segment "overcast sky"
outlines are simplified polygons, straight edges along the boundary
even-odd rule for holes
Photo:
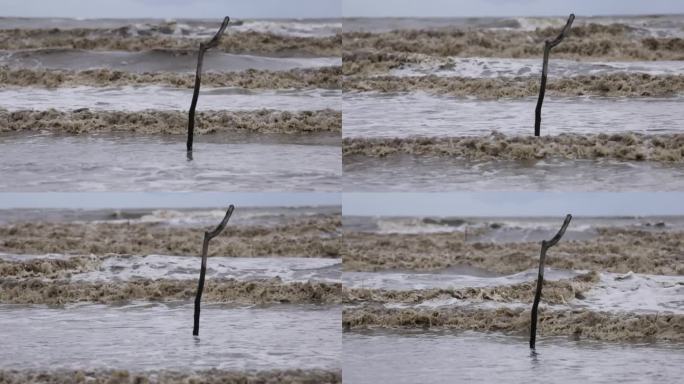
[[[223,193],[213,192],[199,193],[113,192],[85,192],[83,193],[0,193],[0,209],[23,208],[73,208],[90,209],[111,208],[115,209],[130,208],[206,208],[223,207],[233,204],[237,206],[306,206],[341,205],[340,193]]]
[[[573,12],[578,15],[654,14],[684,13],[684,0],[343,0],[343,17],[459,17],[482,16],[563,16]]]
[[[602,193],[504,192],[456,192],[454,193],[344,193],[342,198],[343,214],[348,215],[378,216],[561,216],[568,213],[579,216],[608,216],[684,215],[684,193],[639,193]]]
[[[308,18],[341,17],[341,0],[52,0],[0,0],[0,16],[45,17],[100,18],[220,18],[227,16],[238,19],[261,18]]]

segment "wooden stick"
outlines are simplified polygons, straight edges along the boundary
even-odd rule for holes
[[[558,233],[549,241],[543,240],[541,244],[541,248],[539,266],[538,276],[534,301],[532,309],[531,318],[530,348],[535,349],[536,338],[537,318],[538,307],[542,292],[545,259],[547,250],[557,244],[564,234],[572,218],[573,217],[568,213]]]
[[[201,298],[203,291],[206,269],[208,249],[208,245],[210,240],[222,232],[226,226],[234,210],[234,205],[230,204],[224,217],[220,224],[211,232],[205,232],[204,237],[202,252],[201,268],[197,292],[196,294],[194,312],[194,318],[193,335],[197,337],[199,330],[200,308]]]
[[[205,51],[218,45],[221,37],[230,20],[229,16],[226,16],[217,32],[211,40],[205,43],[200,43],[196,72],[193,96],[189,112],[188,130],[187,145],[188,159],[192,160],[192,153],[194,131],[195,115],[195,111],[198,99],[201,81],[203,58]]]
[[[544,48],[543,65],[541,83],[539,96],[535,111],[535,136],[540,136],[541,110],[544,97],[548,70],[548,62],[550,50],[557,45],[568,35],[575,16],[574,14],[570,14],[567,23],[558,36],[553,41],[546,40]]]

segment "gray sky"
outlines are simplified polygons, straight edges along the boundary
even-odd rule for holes
[[[614,193],[597,193],[565,192],[561,193],[545,192],[458,192],[454,193],[343,193],[343,215],[379,216],[552,216],[570,214],[581,216],[660,215],[684,215],[684,193],[667,193],[663,192],[645,193],[640,192]]]
[[[459,17],[482,16],[565,16],[572,12],[579,15],[651,14],[684,13],[684,1],[680,0],[343,0],[343,17]]]
[[[0,193],[0,209],[17,208],[78,208],[87,209],[110,208],[116,209],[129,208],[205,208],[222,207],[232,204],[238,206],[300,206],[339,205],[341,201],[340,194],[336,193],[222,193],[216,192],[196,193],[110,192],[86,192],[82,193]]]
[[[56,0],[52,1],[44,0],[0,0],[0,16],[45,17],[100,18],[215,18],[220,19],[224,16],[230,16],[237,19],[260,18],[308,18],[341,17],[341,0]]]

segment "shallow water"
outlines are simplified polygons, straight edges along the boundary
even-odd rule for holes
[[[630,273],[622,275],[608,272],[602,272],[600,282],[586,293],[586,298],[573,304],[580,306],[585,306],[597,311],[617,312],[626,311],[633,313],[643,313],[666,312],[684,314],[684,276],[670,276],[639,274]]]
[[[478,191],[484,190],[533,191],[678,191],[684,190],[684,168],[676,164],[671,165],[651,162],[627,162],[611,160],[576,160],[550,159],[533,162],[511,161],[496,161],[474,162],[451,158],[402,155],[395,155],[382,158],[351,156],[344,158],[343,190],[352,192],[375,191]]]
[[[633,383],[678,382],[681,377],[681,368],[684,363],[684,346],[676,344],[623,344],[588,341],[571,341],[564,338],[537,338],[537,355],[530,354],[527,337],[508,336],[470,332],[397,332],[376,331],[343,333],[343,382],[348,383],[452,383],[457,382],[480,383],[577,383]]]
[[[344,137],[380,137],[384,138],[418,136],[434,137],[486,135],[496,131],[509,135],[531,135],[534,131],[534,114],[537,98],[527,98],[520,100],[507,100],[489,101],[430,95],[422,92],[405,94],[345,93],[343,97]],[[684,97],[653,98],[546,97],[542,114],[542,135],[557,135],[563,133],[592,134],[607,133],[638,132],[655,134],[684,132]]]
[[[0,224],[41,221],[48,222],[81,222],[88,221],[125,224],[134,223],[151,223],[162,225],[197,228],[203,226],[214,226],[224,218],[226,212],[224,208],[208,208],[202,209],[184,208],[162,209],[140,208],[112,209],[21,209],[6,209],[0,210]],[[295,219],[303,219],[327,216],[341,216],[341,206],[330,206],[292,207],[241,207],[233,213],[229,226],[259,226],[272,227],[285,224]]]
[[[207,263],[206,277],[210,279],[226,279],[247,280],[268,279],[277,277],[286,282],[304,282],[309,281],[340,282],[340,259],[320,258],[268,257],[250,258],[228,257],[209,257]],[[152,279],[197,280],[201,260],[200,256],[182,256],[148,255],[127,257],[121,256],[109,257],[105,259],[96,271],[73,274],[70,278],[75,281],[125,281],[141,278]]]
[[[476,235],[468,236],[468,241],[502,243],[538,241],[550,238],[556,233],[562,220],[557,217],[534,216],[526,217],[505,217],[487,216],[479,217],[457,216],[414,216],[361,216],[345,215],[342,220],[344,230],[348,231],[387,234],[415,234],[448,233],[477,230]],[[574,216],[572,224],[567,230],[564,238],[575,240],[586,240],[596,237],[598,228],[614,228],[635,229],[643,231],[684,231],[684,216]]]
[[[433,75],[445,77],[487,78],[529,76],[536,78],[541,77],[542,65],[542,60],[538,59],[498,58],[470,57],[468,58],[450,57],[436,62],[411,65],[391,71],[390,74],[394,76],[414,76]],[[600,75],[620,73],[641,73],[653,75],[677,75],[684,74],[684,61],[640,61],[622,62],[618,61],[604,62],[596,62],[550,59],[548,78],[571,77],[581,75]]]
[[[519,31],[533,31],[539,28],[561,28],[565,25],[567,17],[563,16],[555,17],[452,17],[418,18],[407,17],[401,18],[344,18],[343,31],[362,31],[376,33],[400,29],[439,29],[443,28],[478,29],[497,29]],[[572,25],[577,26],[593,23],[607,25],[615,23],[625,24],[633,28],[632,34],[638,37],[680,37],[684,36],[684,15],[670,14],[669,15],[599,16],[593,16],[579,15]]]
[[[339,189],[341,153],[338,145],[304,144],[292,144],[294,137],[283,143],[238,140],[232,143],[213,143],[214,138],[201,138],[196,142],[193,161],[186,161],[185,137],[130,137],[106,135],[68,136],[23,134],[4,136],[0,142],[0,191],[208,191],[335,191]]]
[[[199,338],[191,336],[193,307],[190,303],[166,304],[133,303],[122,307],[89,304],[55,308],[40,306],[24,306],[0,305],[0,338],[4,344],[0,351],[0,369],[127,369],[133,371],[144,371],[165,369],[182,370],[200,370],[204,369],[243,370],[299,369],[315,368],[338,369],[340,365],[341,341],[340,334],[341,310],[337,307],[279,305],[270,307],[235,307],[205,304],[202,308]]]
[[[344,272],[342,276],[345,287],[354,288],[384,289],[386,290],[403,291],[429,289],[456,289],[472,287],[490,287],[506,285],[510,285],[537,280],[537,269],[531,269],[511,275],[501,276],[486,275],[479,271],[474,274],[469,271],[457,268],[439,272],[430,273],[408,272]],[[577,272],[550,268],[546,268],[544,278],[549,281],[572,278],[580,273]]]
[[[84,108],[95,110],[141,111],[149,109],[164,110],[188,110],[191,101],[193,90],[157,86],[91,87],[80,86],[78,87],[49,89],[41,88],[0,88],[0,104],[4,109],[13,110],[27,109],[42,110],[52,109],[69,110]],[[201,89],[197,110],[245,110],[274,109],[295,111],[302,110],[339,109],[341,92],[332,90],[282,91],[265,90],[261,91],[252,91],[233,88],[213,88],[207,87]]]
[[[83,70],[101,68],[139,73],[148,72],[194,72],[197,64],[197,51],[161,49],[136,52],[122,51],[103,51],[68,49],[53,49],[20,50],[16,51],[0,50],[0,65],[6,65],[13,68]],[[341,65],[341,58],[335,57],[301,58],[257,56],[242,54],[233,54],[209,50],[205,55],[203,66],[204,71],[215,71],[228,72],[243,71],[248,69],[280,71],[298,68],[313,68]]]

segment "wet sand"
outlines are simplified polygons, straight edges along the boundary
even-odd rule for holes
[[[507,136],[498,132],[492,132],[489,136],[436,138],[424,137],[382,139],[360,138],[344,138],[343,143],[343,156],[347,157],[357,155],[379,157],[395,154],[407,154],[423,156],[442,156],[475,160],[505,159],[510,160],[531,160],[548,158],[589,159],[607,158],[612,159],[638,161],[651,161],[669,163],[678,163],[684,161],[684,134],[669,134],[657,135],[634,133],[610,134],[562,134],[555,136]]]
[[[58,133],[79,134],[129,132],[144,134],[185,134],[187,130],[187,113],[180,111],[149,110],[140,112],[75,110],[70,112],[59,111],[52,109],[41,111],[30,110],[10,111],[0,109],[0,132],[25,131],[46,131]],[[284,111],[263,109],[254,111],[199,111],[196,116],[196,135],[232,132],[300,134],[323,132],[341,132],[342,120],[342,112],[329,109],[314,111]]]
[[[53,384],[72,383],[119,384],[165,383],[172,384],[202,383],[245,384],[284,383],[289,384],[342,383],[342,371],[315,369],[308,370],[295,370],[247,372],[214,370],[187,372],[159,371],[145,372],[131,372],[124,370],[76,370],[36,371],[28,370],[16,371],[12,370],[0,371],[0,384],[17,384],[41,382]]]
[[[68,70],[33,69],[22,68],[18,69],[0,66],[0,87],[15,86],[23,87],[36,86],[52,88],[57,87],[90,86],[104,87],[109,86],[142,85],[161,85],[182,88],[190,88],[194,86],[195,77],[194,73],[150,72],[146,73],[138,73],[107,69],[93,69],[80,71]],[[340,89],[341,67],[333,67],[292,69],[287,71],[249,70],[238,72],[215,72],[209,71],[202,74],[202,85],[212,87],[237,87],[245,89]]]
[[[81,28],[67,29],[12,29],[0,30],[0,49],[9,50],[57,48],[63,49],[110,50],[129,51],[198,49],[201,40],[190,38],[163,36],[136,36],[123,29],[114,30],[110,29],[85,29]],[[217,49],[224,52],[235,53],[251,53],[286,56],[340,56],[343,37],[339,34],[325,37],[309,37],[285,36],[262,32],[247,31],[223,34]]]
[[[529,333],[530,319],[530,310],[509,308],[491,309],[390,309],[375,307],[343,309],[343,327],[348,330],[387,328],[408,328],[469,330],[485,332],[500,332],[512,334],[521,334]],[[684,341],[684,316],[669,314],[638,314],[626,313],[616,314],[583,310],[550,310],[542,308],[539,313],[539,323],[537,331],[540,336],[565,336],[577,339],[594,339],[608,341],[665,341],[680,342]]]
[[[81,302],[108,304],[123,303],[137,300],[154,301],[194,300],[197,288],[197,282],[192,280],[157,280],[141,279],[124,282],[77,282],[64,280],[20,279],[2,278],[0,282],[0,304],[38,304],[57,305]],[[276,304],[302,304],[306,303],[323,304],[338,304],[341,300],[341,283],[305,282],[294,282],[284,283],[278,278],[264,280],[240,281],[232,279],[220,280],[209,280],[204,287],[203,299],[205,302],[255,305]]]
[[[534,297],[534,292],[536,285],[536,280],[524,283],[491,287],[479,287],[459,289],[427,289],[404,291],[358,288],[342,288],[343,299],[345,304],[369,303],[392,304],[398,303],[407,305],[418,304],[429,300],[440,299],[475,300],[481,301],[504,302],[520,302],[531,303]],[[600,280],[597,273],[591,272],[571,279],[564,279],[556,281],[544,280],[544,302],[551,304],[563,304],[582,295]]]
[[[555,37],[558,33],[559,28],[552,27],[533,31],[476,30],[441,29],[437,30],[400,30],[380,33],[348,32],[343,34],[343,72],[347,75],[381,72],[400,67],[403,64],[422,61],[418,55],[476,57],[504,57],[521,58],[542,57],[544,40]],[[616,24],[609,25],[590,24],[573,27],[569,38],[553,50],[553,57],[567,59],[628,60],[684,60],[684,40],[672,37],[662,38],[643,38],[631,33],[632,29],[626,25]]]
[[[344,80],[343,86],[345,91],[373,91],[385,93],[423,91],[432,94],[462,97],[471,96],[483,99],[520,98],[537,96],[539,91],[539,79],[535,77],[466,78],[462,77],[444,77],[433,75],[403,77],[390,76],[368,77],[349,77]],[[630,97],[645,96],[662,97],[673,96],[684,93],[684,75],[654,75],[635,73],[622,73],[620,74],[583,75],[573,77],[549,78],[546,88],[546,96],[585,96]]]
[[[55,253],[79,255],[135,254],[140,255],[154,254],[187,255],[200,254],[204,228],[193,229],[146,223],[68,223],[38,222],[36,223],[17,223],[0,226],[0,252],[39,254]],[[287,224],[274,227],[251,226],[241,227],[229,227],[219,236],[213,239],[209,248],[209,256],[228,256],[249,257],[272,256],[315,257],[340,257],[340,243],[339,232],[342,218],[338,215],[313,218],[304,218],[292,220]]]
[[[343,268],[348,271],[374,271],[398,269],[424,271],[463,266],[477,267],[490,271],[505,274],[514,273],[537,267],[540,248],[539,242],[515,243],[492,243],[464,242],[464,233],[428,234],[414,235],[398,234],[386,235],[351,233],[344,233]],[[684,275],[684,235],[680,232],[655,232],[625,229],[600,229],[597,238],[581,241],[562,241],[547,255],[546,266],[561,269],[606,271],[620,273],[630,272],[669,275]]]

